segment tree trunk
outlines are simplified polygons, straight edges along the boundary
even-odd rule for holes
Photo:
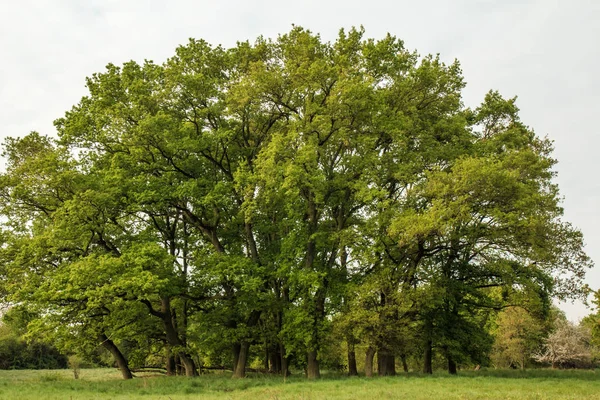
[[[286,354],[285,346],[282,342],[280,345],[280,363],[281,372],[284,377],[286,377],[290,376],[289,365],[289,360]]]
[[[146,305],[152,315],[161,319],[165,332],[168,344],[174,348],[185,348],[185,342],[181,337],[176,326],[176,319],[173,314],[171,308],[170,297],[162,297],[160,311],[155,310],[152,305],[148,300],[142,300],[142,303]],[[181,362],[185,366],[187,376],[197,376],[198,374],[195,363],[189,354],[180,351],[176,356],[180,358]]]
[[[240,345],[239,349],[239,353],[237,358],[237,362],[234,368],[233,378],[245,378],[247,358],[249,349],[249,342],[243,341]]]
[[[272,372],[270,370],[270,356],[271,352],[270,352],[267,344],[265,343],[264,365],[265,372],[266,371]]]
[[[355,347],[354,342],[352,339],[348,339],[348,375],[351,376],[358,376],[356,361]]]
[[[173,356],[169,356],[167,359],[166,366],[166,375],[169,376],[174,376],[177,374],[175,360]]]
[[[278,345],[273,347],[272,347],[269,352],[269,372],[271,373],[278,374],[282,373],[282,357],[280,351],[280,346]]]
[[[317,350],[319,347],[319,325],[325,317],[325,294],[326,281],[324,280],[314,295],[313,326],[307,354],[307,367],[306,372],[307,378],[312,379],[320,378],[320,374],[319,363],[317,357]],[[314,262],[317,256],[317,250],[316,241],[313,236],[317,231],[318,222],[317,211],[317,207],[315,199],[315,194],[311,191],[307,196],[307,207],[306,214],[308,222],[308,242],[306,248],[304,269],[310,273],[314,271]],[[313,299],[307,301],[310,305]]]
[[[402,363],[403,369],[404,372],[407,373],[409,372],[407,363],[406,356],[405,354],[401,354],[400,357]]]
[[[232,353],[233,357],[232,366],[232,370],[235,374],[235,371],[237,367],[240,355],[241,349],[241,344],[239,343],[235,343],[232,347]]]
[[[377,353],[378,363],[378,376],[392,376],[396,375],[395,366],[395,358],[393,354],[389,350],[385,348],[380,348]]]
[[[166,362],[166,372],[167,376],[173,376],[177,374],[176,367],[175,359],[173,355],[171,354],[171,350],[168,344],[165,348]]]
[[[179,355],[175,355],[174,357],[175,369],[176,375],[179,376],[183,375],[183,370],[181,360]]]
[[[432,374],[432,343],[431,339],[428,339],[425,344],[424,360],[423,367],[423,373],[430,374]]]
[[[186,347],[180,336],[174,323],[175,322],[171,312],[170,299],[166,297],[161,299],[161,313],[163,317],[163,324],[168,341],[171,346],[182,347]],[[186,376],[196,376],[198,375],[195,364],[190,355],[184,352],[179,352],[178,356],[185,369]]]
[[[455,361],[449,356],[448,357],[448,372],[453,375],[457,374],[457,365]]]
[[[184,353],[180,355],[180,357],[181,361],[185,368],[186,372],[186,376],[190,377],[197,376],[198,376],[198,371],[197,371],[195,363],[192,358],[188,355]]]
[[[309,351],[307,354],[307,378],[310,379],[315,379],[320,378],[320,374],[319,365],[317,358],[317,351]]]
[[[315,296],[316,298],[315,315],[312,336],[310,343],[310,346],[314,348],[318,348],[319,341],[318,330],[319,322],[323,320],[325,314],[324,311],[324,300],[322,288],[319,288]],[[307,352],[307,367],[306,374],[309,379],[313,379],[320,378],[320,366],[319,366],[317,350],[311,350]]]
[[[269,369],[268,367],[269,372],[274,374],[279,372],[277,368],[277,359],[279,359],[277,351],[274,350],[276,349],[272,349],[272,350],[268,352],[268,363]]]
[[[395,376],[396,374],[396,361],[395,356],[392,354],[391,354],[387,356],[387,375],[390,376]]]
[[[130,369],[129,369],[127,360],[112,340],[111,340],[103,333],[99,335],[98,339],[103,347],[110,352],[114,359],[118,367],[121,372],[124,379],[133,379],[133,376]]]
[[[367,352],[366,350],[365,367],[365,376],[370,377],[374,376],[373,375],[373,361],[375,353],[375,349],[372,347],[368,347]]]

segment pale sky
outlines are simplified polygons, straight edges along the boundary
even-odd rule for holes
[[[440,53],[442,59],[450,62],[456,58],[460,60],[468,86],[464,93],[466,105],[475,107],[489,89],[497,89],[506,97],[518,96],[522,120],[539,134],[554,139],[556,149],[554,155],[559,160],[557,181],[564,197],[565,218],[584,232],[588,253],[599,265],[588,273],[587,281],[594,289],[600,289],[600,186],[595,174],[600,171],[598,123],[593,118],[600,106],[600,0],[451,0],[409,1],[359,0],[257,1],[231,0],[212,1],[190,0],[0,0],[0,137],[19,136],[34,130],[44,134],[55,134],[52,121],[61,116],[85,94],[85,77],[102,70],[108,62],[119,64],[132,59],[140,62],[147,58],[160,64],[174,54],[174,49],[191,37],[206,39],[209,43],[231,46],[238,40],[253,39],[260,35],[273,38],[288,31],[294,23],[318,33],[326,40],[334,40],[340,28],[363,25],[368,37],[381,38],[388,32],[404,40],[407,48],[416,50],[421,54]],[[561,305],[571,320],[578,320],[589,312],[580,304]]]

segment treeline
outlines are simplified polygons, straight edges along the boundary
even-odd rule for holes
[[[519,120],[515,101],[490,91],[477,109],[465,108],[460,95],[465,85],[458,62],[447,65],[434,56],[421,57],[391,35],[379,40],[365,39],[361,30],[342,31],[332,44],[299,27],[273,40],[261,38],[227,49],[192,39],[163,64],[129,62],[120,67],[113,65],[87,79],[89,94],[55,123],[59,139],[34,133],[5,142],[6,171],[0,178],[3,231],[0,252],[1,293],[8,303],[25,306],[40,317],[29,323],[30,334],[53,341],[59,348],[85,352],[101,346],[114,357],[125,378],[131,377],[129,363],[160,359],[170,374],[180,365],[187,376],[197,375],[199,364],[230,365],[236,377],[243,377],[250,360],[260,359],[265,369],[287,375],[291,366],[305,369],[308,378],[319,377],[321,367],[336,364],[327,357],[332,347],[347,347],[346,364],[350,374],[357,374],[357,357],[364,361],[364,373],[395,374],[396,363],[417,356],[424,372],[432,373],[434,360],[441,358],[451,374],[461,365],[486,363],[492,345],[490,325],[500,310],[514,305],[541,319],[547,318],[552,298],[577,297],[585,291],[582,279],[591,262],[584,252],[581,232],[562,220],[550,141],[539,137]]]
[[[58,369],[67,368],[68,364],[68,358],[51,344],[36,340],[27,340],[25,336],[27,332],[27,324],[30,319],[26,310],[16,307],[3,314],[0,323],[0,369]]]

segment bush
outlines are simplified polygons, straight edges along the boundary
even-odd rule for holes
[[[9,336],[0,338],[0,369],[62,369],[67,368],[67,357],[61,354],[55,347],[42,343],[36,342],[28,343],[23,340],[13,336]]]

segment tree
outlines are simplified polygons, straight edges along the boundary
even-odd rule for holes
[[[520,122],[515,102],[491,91],[479,109],[467,110],[460,101],[464,82],[458,61],[447,65],[434,56],[420,57],[392,35],[379,40],[365,39],[363,29],[341,30],[335,42],[326,42],[306,29],[298,27],[272,41],[262,38],[227,49],[192,39],[163,64],[128,62],[121,66],[113,65],[87,79],[89,94],[55,123],[60,138],[56,141],[35,133],[6,142],[7,171],[0,176],[3,221],[0,273],[6,279],[0,291],[8,300],[39,310],[38,331],[53,331],[75,347],[109,346],[126,378],[129,370],[126,354],[145,354],[150,347],[162,350],[169,374],[181,363],[189,376],[197,375],[197,354],[210,354],[232,368],[234,377],[244,377],[249,357],[260,352],[267,368],[286,375],[292,362],[311,378],[320,377],[320,364],[331,345],[333,325],[347,326],[348,359],[354,374],[355,345],[367,345],[367,365],[376,355],[380,375],[394,375],[396,360],[423,349],[425,371],[431,373],[434,350],[447,357],[449,372],[456,372],[457,363],[480,361],[489,350],[490,336],[485,330],[490,312],[509,305],[548,304],[552,296],[575,296],[589,260],[582,249],[582,234],[561,219],[558,190],[553,183],[551,145]]]
[[[452,162],[425,172],[424,179],[413,187],[408,196],[414,207],[408,208],[393,221],[390,230],[402,245],[421,246],[426,257],[421,262],[423,284],[430,289],[430,302],[422,307],[428,326],[438,328],[437,338],[448,359],[449,372],[456,372],[455,359],[462,355],[457,340],[464,329],[453,329],[462,324],[466,324],[475,310],[488,308],[499,309],[510,300],[546,302],[551,295],[582,294],[572,283],[580,279],[592,263],[584,252],[581,233],[562,221],[557,188],[551,181],[553,160],[550,156],[550,143],[535,137],[518,119],[513,102],[504,100],[491,92],[472,118],[475,128],[482,125],[482,131],[475,135],[470,152]],[[499,296],[493,288],[500,288],[504,295]],[[517,291],[525,295],[513,296]]]
[[[546,338],[543,350],[534,356],[537,361],[551,364],[552,368],[563,367],[582,367],[589,366],[591,359],[590,336],[589,330],[584,326],[578,326],[564,318],[557,318],[554,322],[554,331]]]
[[[542,348],[545,331],[543,321],[533,316],[525,309],[518,307],[509,307],[499,313],[496,319],[497,328],[494,331],[495,338],[493,351],[491,357],[495,365],[502,367],[518,366],[524,370],[531,358]]]
[[[106,262],[116,250],[99,217],[107,217],[99,204],[94,204],[88,196],[93,186],[76,170],[67,152],[56,147],[52,141],[34,133],[18,140],[8,139],[4,152],[8,158],[7,173],[2,176],[2,193],[4,200],[4,215],[8,216],[10,231],[6,232],[2,257],[10,287],[8,301],[32,308],[39,317],[30,322],[43,319],[52,320],[57,324],[80,330],[82,341],[90,340],[109,349],[114,356],[125,378],[132,378],[126,360],[113,342],[106,339],[106,333],[111,327],[104,322],[109,314],[114,297],[106,298],[106,294],[98,290],[99,279],[110,279],[111,270]],[[77,190],[85,186],[86,195]],[[85,211],[84,224],[80,218]]]
[[[593,312],[589,315],[583,318],[580,324],[581,327],[589,332],[590,336],[590,341],[592,361],[597,364],[600,359],[600,290],[596,290],[598,291],[592,292],[593,296],[592,302],[593,306]]]

